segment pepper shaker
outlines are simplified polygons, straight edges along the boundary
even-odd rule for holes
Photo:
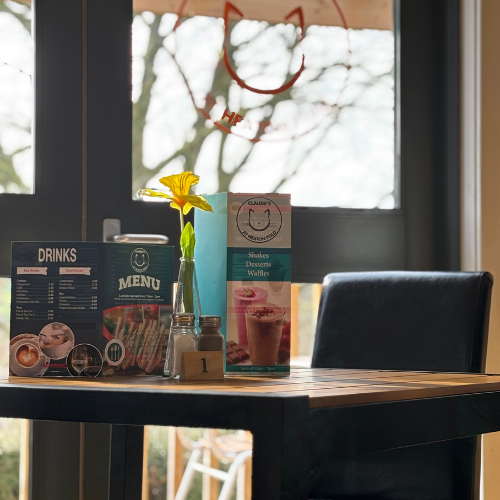
[[[225,341],[224,336],[220,333],[221,323],[221,316],[210,316],[206,315],[204,316],[200,316],[199,321],[200,330],[199,345],[199,351],[219,351],[224,352],[224,345]]]

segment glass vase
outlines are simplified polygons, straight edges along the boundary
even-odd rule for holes
[[[196,259],[192,258],[180,258],[180,267],[176,293],[174,298],[173,313],[191,313],[195,315],[196,321],[196,326],[198,327],[199,318],[202,314],[201,309],[196,271]]]

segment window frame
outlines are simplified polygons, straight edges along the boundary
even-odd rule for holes
[[[79,240],[81,236],[81,206],[82,194],[80,186],[82,175],[82,47],[81,0],[69,3],[62,0],[33,0],[32,6],[34,19],[32,32],[35,48],[34,81],[35,105],[32,132],[35,166],[33,195],[0,193],[0,213],[9,215],[0,218],[0,276],[10,276],[11,241],[28,240]]]

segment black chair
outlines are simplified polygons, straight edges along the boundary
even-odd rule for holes
[[[489,273],[441,272],[368,272],[364,273],[336,273],[325,277],[319,312],[312,367],[323,368],[379,369],[483,373],[485,364],[490,303],[493,279]],[[477,438],[473,437],[398,449],[363,455],[354,459],[316,462],[313,456],[313,469],[310,498],[317,499],[424,500],[470,500],[478,498],[476,455],[478,450]]]

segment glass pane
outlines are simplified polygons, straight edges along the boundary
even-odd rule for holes
[[[9,334],[10,312],[10,297],[11,293],[10,284],[10,279],[0,277],[0,377],[4,378],[8,376],[9,352]]]
[[[310,367],[314,344],[316,329],[317,318],[322,289],[322,284],[306,284],[292,283],[291,288],[291,323],[292,327],[291,346],[291,367]]]
[[[29,422],[25,420],[0,418],[0,499],[5,500],[28,500],[28,479],[27,475],[28,453],[28,442]],[[10,279],[0,277],[0,378],[8,377],[9,343],[10,297]]]
[[[159,177],[189,169],[202,176],[196,192],[208,194],[220,191],[249,192],[290,192],[294,206],[334,206],[356,208],[394,208],[394,38],[392,30],[392,2],[363,2],[356,0],[344,3],[344,11],[336,7],[337,2],[308,1],[303,5],[304,37],[298,10],[286,20],[291,5],[284,0],[256,3],[248,0],[234,2],[240,13],[233,11],[225,22],[223,1],[198,2],[196,13],[189,1],[180,16],[168,10],[170,4],[149,0],[135,0],[133,30],[133,193],[144,186],[160,188]]]
[[[0,193],[33,193],[34,166],[32,148],[31,128],[34,102],[32,82],[34,63],[34,50],[31,35],[31,3],[24,1],[0,0]]]

